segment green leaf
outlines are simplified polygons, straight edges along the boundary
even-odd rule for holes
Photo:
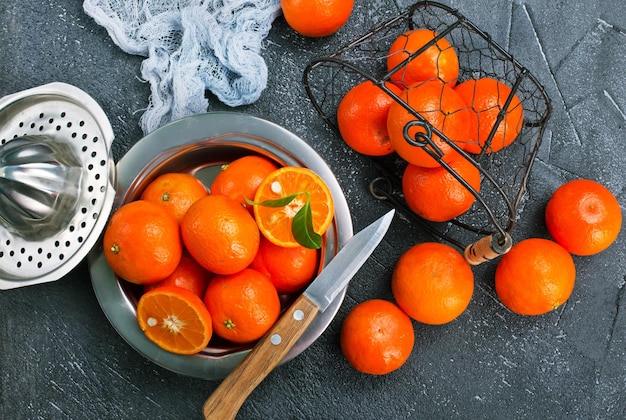
[[[255,202],[245,197],[246,204],[253,205],[257,205],[276,208],[283,207],[289,204],[299,195],[306,194],[307,198],[305,203],[301,209],[296,213],[292,221],[292,233],[297,242],[304,247],[315,249],[320,249],[322,245],[322,236],[318,234],[314,231],[310,201],[310,194],[306,191],[292,194],[278,199]]]
[[[302,192],[298,192],[278,199],[272,200],[266,200],[258,203],[250,200],[246,197],[245,198],[246,203],[250,205],[257,205],[276,208],[285,206],[292,202],[297,196],[303,194]]]
[[[299,244],[307,248],[318,249],[322,247],[322,237],[314,231],[311,208],[309,198],[304,205],[295,215],[292,222],[292,232],[294,237]]]

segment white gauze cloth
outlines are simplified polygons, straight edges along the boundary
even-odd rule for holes
[[[280,12],[280,0],[84,0],[83,7],[86,13],[107,30],[114,42],[125,52],[146,57],[141,66],[141,76],[150,83],[151,93],[148,106],[141,119],[141,127],[146,134],[173,120],[207,111],[209,104],[205,94],[206,90],[212,91],[225,105],[234,106],[249,104],[257,100],[267,84],[267,67],[261,55],[262,43],[271,28],[272,23]]]

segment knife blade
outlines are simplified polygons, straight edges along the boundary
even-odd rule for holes
[[[395,210],[392,210],[352,237],[307,288],[285,312],[268,333],[259,341],[242,361],[222,382],[205,402],[203,406],[204,419],[234,419],[242,404],[250,394],[282,359],[301,336],[317,315],[325,310],[345,287],[379,244],[390,226]]]

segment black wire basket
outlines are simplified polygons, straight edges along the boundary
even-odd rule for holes
[[[432,223],[421,218],[407,207],[401,192],[401,178],[406,162],[395,154],[381,157],[370,157],[380,172],[380,176],[370,181],[370,193],[377,199],[386,200],[429,232],[463,250],[468,261],[474,265],[490,260],[508,251],[513,243],[510,234],[523,209],[526,195],[526,185],[533,162],[537,154],[546,123],[551,113],[550,99],[534,76],[499,45],[457,11],[439,3],[424,1],[415,4],[405,12],[387,21],[330,55],[313,58],[304,70],[303,82],[310,100],[322,119],[340,136],[336,115],[338,106],[347,91],[361,82],[370,80],[399,102],[404,101],[385,86],[395,71],[387,69],[387,60],[390,44],[401,34],[411,29],[424,28],[437,32],[438,36],[408,58],[407,62],[444,37],[456,50],[460,68],[458,81],[488,77],[499,80],[512,89],[508,102],[515,93],[522,103],[524,119],[520,132],[513,143],[497,152],[487,153],[485,147],[480,153],[468,154],[434,127],[419,138],[406,138],[413,146],[437,149],[431,134],[436,134],[476,167],[481,173],[481,192],[476,191],[443,160],[438,161],[475,195],[476,200],[472,208],[459,217],[445,223]],[[430,125],[424,117],[404,103],[421,125]],[[494,123],[493,134],[503,115]]]

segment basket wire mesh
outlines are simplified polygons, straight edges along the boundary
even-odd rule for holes
[[[314,58],[308,63],[303,76],[304,87],[314,107],[324,121],[340,136],[336,113],[339,104],[349,89],[366,80],[370,80],[386,92],[414,115],[415,121],[406,124],[418,124],[426,128],[420,135],[410,138],[405,127],[405,140],[417,147],[422,147],[444,167],[477,198],[472,208],[460,216],[445,223],[435,223],[424,220],[408,208],[402,196],[401,175],[407,163],[396,154],[380,157],[369,157],[381,174],[370,182],[370,191],[374,198],[388,201],[429,232],[465,251],[465,255],[470,263],[477,264],[490,260],[508,251],[512,243],[510,233],[521,214],[527,197],[526,186],[533,162],[538,152],[546,123],[551,113],[550,99],[534,76],[505,50],[456,10],[435,2],[425,1],[415,4],[405,12],[385,22],[331,54]],[[386,86],[398,69],[435,43],[443,37],[455,48],[459,61],[458,82],[485,77],[496,79],[511,88],[504,110],[516,94],[523,107],[523,124],[515,141],[501,150],[489,153],[489,143],[504,115],[502,111],[495,122],[489,138],[480,152],[469,154],[442,133]],[[439,35],[392,70],[387,70],[387,60],[392,42],[405,32],[417,28],[430,29]],[[442,159],[433,135],[437,136],[479,169],[481,177],[480,193],[475,190]]]

